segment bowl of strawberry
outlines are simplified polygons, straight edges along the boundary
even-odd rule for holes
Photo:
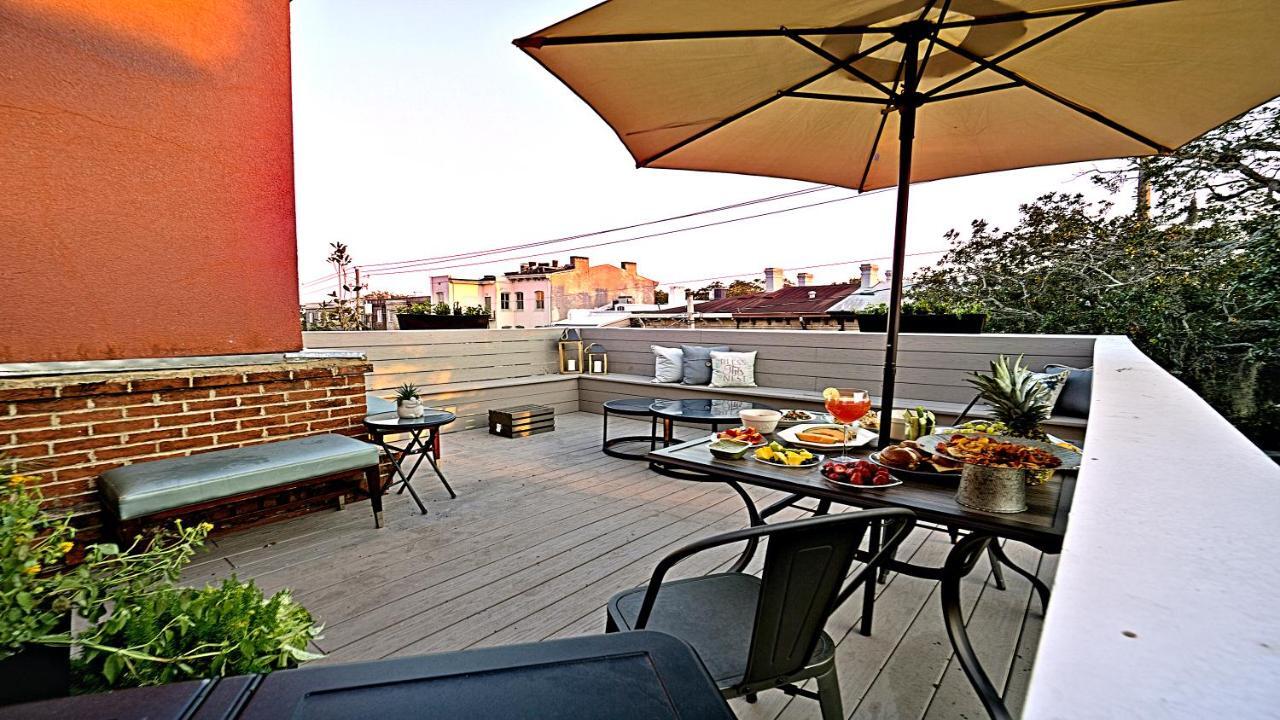
[[[866,460],[860,460],[850,463],[841,463],[829,460],[821,466],[821,474],[827,479],[834,483],[857,488],[882,488],[900,485],[901,481],[891,476],[887,469],[876,465]]]

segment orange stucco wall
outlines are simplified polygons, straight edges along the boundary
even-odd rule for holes
[[[0,0],[0,335],[0,362],[97,359],[272,352],[299,349],[293,186],[288,0]]]

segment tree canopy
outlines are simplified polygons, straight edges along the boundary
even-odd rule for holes
[[[1147,354],[1200,393],[1255,441],[1267,447],[1280,447],[1280,179],[1280,103],[1272,103],[1223,126],[1170,155],[1133,161],[1123,171],[1103,174],[1098,181],[1118,194],[1127,179],[1138,178],[1152,189],[1151,205],[1132,214],[1116,213],[1117,200],[1091,203],[1079,195],[1048,194],[1022,206],[1017,225],[1005,230],[975,219],[966,235],[950,231],[951,248],[936,265],[913,277],[913,298],[925,301],[977,301],[989,312],[988,327],[993,332],[1126,334]]]

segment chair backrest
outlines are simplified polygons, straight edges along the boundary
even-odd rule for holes
[[[846,587],[845,580],[860,544],[869,531],[877,533],[878,521],[896,522],[898,530],[881,553],[898,543],[912,524],[912,514],[905,510],[870,510],[815,518],[776,525],[769,536],[762,576],[762,585],[743,685],[790,675],[803,668],[814,651],[829,616],[835,610],[838,597],[849,594],[841,590],[874,577],[874,573],[860,572]]]

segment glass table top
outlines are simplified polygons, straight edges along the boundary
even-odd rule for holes
[[[680,400],[659,400],[653,403],[651,407],[654,413],[661,417],[696,422],[738,422],[740,411],[751,409],[775,409],[768,405],[750,401],[715,399],[684,399]]]

